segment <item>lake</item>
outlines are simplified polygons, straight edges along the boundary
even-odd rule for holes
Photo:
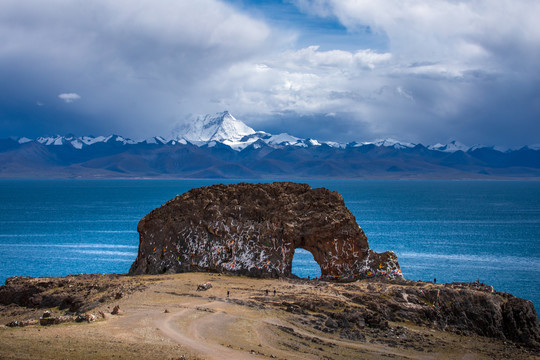
[[[540,304],[540,182],[512,181],[371,181],[301,180],[312,185],[339,191],[366,234],[371,248],[378,252],[393,250],[397,255],[404,275],[407,279],[443,282],[469,282],[478,280],[493,286],[499,291],[505,291],[533,301],[537,308]],[[238,182],[231,180],[0,180],[0,282],[11,276],[58,276],[81,273],[126,273],[137,255],[138,243],[137,223],[147,213],[175,196],[195,187]],[[303,277],[320,276],[320,270],[308,251],[297,249],[292,272]]]

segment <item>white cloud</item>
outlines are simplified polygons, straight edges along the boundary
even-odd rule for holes
[[[71,103],[73,102],[81,99],[81,96],[75,93],[62,93],[58,95],[58,97],[67,103]]]
[[[300,50],[288,52],[283,54],[284,60],[289,64],[294,64],[300,67],[309,66],[316,69],[333,68],[338,68],[343,70],[353,68],[363,68],[374,69],[377,64],[386,62],[391,58],[391,54],[387,53],[378,53],[369,49],[361,50],[353,53],[348,51],[339,50],[319,51],[320,46],[314,45]]]
[[[350,112],[362,106],[361,102],[376,95],[382,85],[378,71],[388,67],[391,55],[387,53],[378,53],[369,49],[351,52],[341,50],[321,51],[317,45],[298,50],[282,52],[267,58],[265,64],[248,62],[237,63],[222,72],[216,73],[215,77],[208,83],[218,95],[222,99],[244,113],[270,113],[291,111],[303,114],[316,112],[327,113],[342,112],[346,107]],[[219,80],[227,79],[226,83]]]
[[[529,59],[537,59],[540,54],[540,24],[534,14],[540,13],[540,2],[532,0],[499,0],[495,1],[481,0],[457,1],[451,0],[297,0],[298,6],[307,11],[324,16],[334,15],[351,31],[368,26],[374,31],[385,33],[389,39],[389,48],[392,53],[410,62],[421,61],[446,62],[449,66],[472,67],[488,64],[494,69],[500,70],[509,59],[513,63],[517,52]]]

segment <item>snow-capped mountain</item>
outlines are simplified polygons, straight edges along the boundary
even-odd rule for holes
[[[455,141],[445,144],[425,145],[387,139],[364,142],[343,143],[300,138],[284,133],[276,135],[255,130],[225,111],[221,113],[199,117],[187,125],[180,128],[170,138],[158,136],[136,141],[119,135],[101,136],[90,136],[58,135],[33,139],[25,137],[6,139],[0,139],[0,178],[51,177],[167,177],[202,178],[283,178],[287,179],[302,178],[410,178],[414,179],[425,178],[448,179],[517,178],[540,179],[540,145],[525,146],[517,149],[506,149],[477,145],[469,147]]]
[[[261,141],[267,145],[272,147],[293,146],[304,147],[322,145],[317,140],[309,139],[301,139],[285,133],[277,135],[273,135],[263,131],[257,131],[247,125],[233,116],[227,111],[210,115],[200,116],[190,123],[181,127],[173,132],[173,138],[178,141],[184,140],[198,146],[206,145],[212,147],[217,143],[221,143],[226,145],[237,151],[241,151],[251,145]]]
[[[471,148],[463,144],[454,140],[447,144],[440,144],[440,143],[433,145],[428,146],[429,150],[433,150],[445,152],[467,151]]]
[[[348,144],[331,141],[322,142],[315,139],[303,139],[284,133],[273,135],[263,131],[257,131],[247,125],[233,116],[227,111],[211,115],[200,116],[194,121],[181,127],[177,130],[173,132],[173,137],[177,140],[184,140],[199,146],[205,145],[212,146],[219,142],[228,146],[235,150],[240,151],[257,142],[262,141],[267,145],[273,147],[293,146],[300,147],[320,146],[323,144],[335,148],[346,148]],[[392,139],[385,139],[372,142],[354,143],[358,146],[373,144],[377,146],[381,146],[397,148],[404,148],[413,147],[417,144],[402,142]]]
[[[251,135],[256,134],[256,131],[241,121],[238,120],[227,111],[213,115],[207,115],[197,118],[192,122],[184,126],[177,130],[176,137],[177,140],[183,139],[194,144],[202,144],[214,141],[233,145],[240,142],[245,137]]]
[[[392,138],[387,138],[389,139],[383,139],[377,140],[373,142],[364,142],[363,145],[365,145],[372,144],[381,147],[379,146],[389,147],[393,148],[398,149],[412,148],[418,144],[416,144],[407,142],[403,142]]]
[[[258,147],[264,145],[274,148],[281,148],[289,146],[305,148],[325,145],[337,149],[356,148],[371,145],[396,149],[411,149],[419,145],[433,151],[448,153],[453,153],[458,151],[469,152],[479,149],[491,149],[499,152],[516,151],[520,148],[507,149],[495,146],[474,145],[469,147],[457,141],[452,141],[447,144],[424,145],[401,141],[391,138],[360,142],[343,143],[332,141],[321,141],[314,139],[303,139],[284,133],[275,135],[262,131],[257,131],[236,118],[228,111],[200,116],[191,122],[181,126],[174,130],[170,138],[158,136],[137,141],[117,135],[103,136],[87,136],[77,137],[73,135],[40,137],[34,140],[26,137],[17,138],[16,141],[20,144],[35,142],[47,146],[71,146],[76,149],[80,149],[100,143],[105,144],[114,143],[124,145],[144,144],[149,145],[183,145],[190,144],[200,147],[204,146],[212,147],[219,143],[227,146],[236,151],[241,151],[253,144],[258,143]],[[523,147],[533,150],[540,150],[540,144]]]
[[[81,149],[86,146],[90,146],[99,143],[111,143],[116,142],[125,145],[130,145],[137,144],[138,142],[118,135],[102,136],[87,136],[77,137],[73,135],[68,135],[64,136],[58,135],[45,137],[38,137],[34,142],[47,146],[58,146],[69,145],[76,149]],[[19,144],[22,144],[34,141],[34,140],[23,137],[17,140]]]

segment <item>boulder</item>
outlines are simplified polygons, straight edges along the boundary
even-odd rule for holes
[[[79,314],[75,319],[76,322],[91,322],[96,321],[97,318],[96,315],[92,314]]]
[[[29,320],[16,321],[12,321],[6,324],[7,327],[23,327],[28,326],[35,325],[39,324],[39,321],[35,319],[27,319]]]
[[[120,309],[119,305],[116,305],[113,309],[111,313],[113,315],[120,315],[124,313],[120,310]]]
[[[198,284],[197,291],[205,291],[210,289],[211,287],[212,289],[212,284],[210,282],[206,282],[202,284]]]
[[[39,320],[40,325],[45,326],[61,324],[63,323],[75,321],[76,317],[74,316],[67,315],[61,316],[54,316],[54,317],[49,315],[48,317],[41,317]]]
[[[367,238],[353,215],[346,207],[341,194],[322,188],[312,189],[309,185],[287,182],[261,184],[242,183],[233,185],[217,185],[195,189],[178,196],[146,215],[137,225],[140,241],[138,255],[130,270],[130,274],[151,274],[205,271],[260,277],[290,277],[295,249],[302,248],[312,253],[315,260],[320,266],[323,277],[351,277],[380,275],[401,276],[399,264],[393,252],[375,253],[369,247]]]

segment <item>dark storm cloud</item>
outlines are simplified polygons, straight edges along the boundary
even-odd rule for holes
[[[514,146],[539,142],[540,94],[540,26],[534,15],[540,12],[540,3],[526,0],[472,1],[362,0],[297,0],[284,3],[265,1],[229,0],[172,1],[83,1],[53,0],[42,2],[28,0],[0,1],[0,136],[35,136],[58,133],[99,134],[117,133],[136,138],[169,134],[170,130],[193,114],[202,114],[228,110],[255,129],[325,140],[362,141],[390,137],[414,142],[433,143],[455,139],[468,144],[481,143]]]
[[[69,127],[79,132],[92,129],[96,132],[121,132],[131,136],[140,136],[151,131],[168,131],[173,123],[187,110],[192,111],[203,107],[206,94],[196,94],[198,85],[211,73],[240,59],[246,59],[263,48],[268,40],[270,31],[264,23],[251,19],[216,1],[113,1],[99,1],[77,2],[56,0],[43,2],[21,0],[16,2],[4,1],[0,3],[0,67],[2,94],[0,98],[0,112],[2,116],[2,135],[22,135],[21,129],[29,130],[34,137],[40,131],[61,131]],[[198,104],[196,95],[203,98]]]

